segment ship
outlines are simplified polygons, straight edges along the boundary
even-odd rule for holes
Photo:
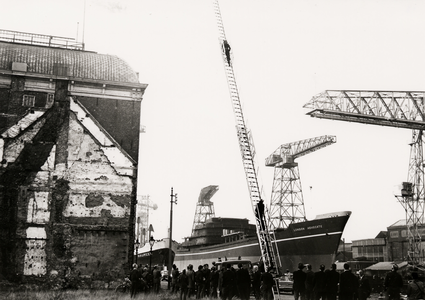
[[[170,252],[169,245],[169,238],[163,238],[165,239],[155,240],[152,246],[148,243],[147,243],[140,248],[136,249],[133,261],[139,265],[146,266],[149,268],[156,266],[162,270],[168,266],[169,256]],[[175,252],[174,250],[177,246],[175,241],[173,241],[173,245],[171,251],[171,256],[172,264],[174,260]]]
[[[212,185],[202,189],[198,199],[192,230],[192,234],[181,243],[173,241],[169,249],[169,238],[156,241],[151,250],[149,243],[137,251],[137,262],[147,265],[158,265],[162,268],[168,266],[169,251],[171,251],[172,262],[179,270],[183,270],[190,264],[196,268],[200,265],[208,264],[210,267],[215,262],[224,262],[238,259],[248,260],[256,264],[262,258],[255,225],[249,223],[249,219],[233,218],[223,218],[215,216],[214,207],[211,197],[217,192],[218,186]],[[332,213],[322,214],[311,220],[291,223],[285,228],[274,229],[275,241],[277,246],[282,272],[296,270],[298,263],[310,264],[314,268],[318,269],[322,263],[329,268],[335,259],[344,229],[351,215],[350,210]]]
[[[211,217],[203,223],[196,226],[189,237],[182,244],[173,244],[174,258],[174,263],[181,271],[191,264],[195,267],[206,264],[211,266],[213,262],[245,259],[255,263],[260,261],[261,255],[255,225],[249,223],[247,219]],[[339,212],[319,215],[314,219],[308,221],[293,223],[284,229],[275,230],[275,241],[277,245],[282,271],[288,270],[295,271],[299,262],[312,265],[313,269],[318,269],[322,263],[328,268],[334,263],[341,237],[351,213],[349,210]]]

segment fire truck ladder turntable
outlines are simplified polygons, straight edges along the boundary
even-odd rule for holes
[[[248,187],[253,211],[256,219],[256,227],[261,253],[263,264],[264,262],[265,271],[270,270],[274,275],[278,275],[281,264],[275,237],[273,231],[269,231],[268,224],[269,219],[267,209],[259,209],[262,205],[263,201],[261,197],[261,193],[257,177],[257,173],[254,162],[255,152],[254,146],[251,135],[245,124],[243,113],[232,65],[230,55],[230,48],[227,42],[219,6],[218,1],[214,0],[213,3],[219,34],[219,41],[221,46],[225,72],[228,84],[236,125],[236,130]]]

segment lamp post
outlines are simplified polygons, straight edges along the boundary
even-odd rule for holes
[[[138,249],[140,245],[140,243],[137,237],[135,244],[136,248],[136,257],[135,262],[137,265],[138,253]]]
[[[155,241],[153,237],[154,236],[150,236],[149,242],[150,246],[150,256],[149,271],[151,271],[152,257],[152,248],[154,245]]]
[[[171,202],[170,213],[170,223],[169,242],[169,253],[167,270],[168,274],[168,289],[170,289],[171,283],[170,277],[171,273],[172,263],[172,231],[173,211],[173,203],[177,205],[177,194],[174,194],[173,192],[173,188],[171,187],[171,197],[170,204]]]

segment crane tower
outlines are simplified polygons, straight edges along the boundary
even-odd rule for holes
[[[362,123],[410,129],[412,130],[412,138],[408,174],[407,181],[403,183],[403,188],[400,195],[395,195],[404,208],[406,213],[407,238],[408,242],[408,261],[415,263],[424,261],[424,255],[422,250],[421,235],[418,227],[424,223],[424,205],[425,201],[424,186],[423,136],[423,131],[425,127],[425,91],[367,91],[345,90],[328,90],[313,97],[304,107],[312,110],[307,114],[313,117]]]
[[[215,217],[214,205],[212,201],[210,200],[218,190],[218,185],[211,185],[202,189],[198,198],[194,220],[192,230],[192,236],[196,227],[197,226],[203,224],[210,218]]]
[[[270,227],[273,229],[281,229],[286,228],[290,223],[304,221],[306,220],[303,196],[298,165],[295,159],[337,142],[335,136],[321,136],[282,145],[267,158],[265,164],[270,167],[274,167],[274,176],[270,206]]]
[[[258,171],[255,167],[255,150],[251,134],[245,124],[241,103],[231,60],[231,48],[226,38],[222,19],[218,1],[214,0],[213,3],[219,34],[219,41],[222,52],[224,67],[230,94],[236,125],[236,131],[240,148],[241,155],[247,183],[253,212],[255,216],[257,233],[261,252],[261,257],[266,271],[270,269],[273,272],[279,272],[280,260],[274,234],[268,227],[268,212],[264,205],[257,176]]]

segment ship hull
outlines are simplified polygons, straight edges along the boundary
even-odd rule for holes
[[[296,270],[298,262],[311,264],[313,269],[318,269],[320,264],[324,264],[328,269],[334,261],[343,231],[351,213],[349,212],[342,212],[320,216],[313,220],[291,224],[285,229],[274,232],[281,262],[282,269]],[[206,263],[210,265],[215,261],[228,259],[229,260],[241,258],[257,262],[260,260],[260,249],[257,238],[247,238],[242,240],[210,246],[198,247],[197,246],[174,249],[175,253],[174,263],[180,270],[185,269],[190,263],[195,267]]]

